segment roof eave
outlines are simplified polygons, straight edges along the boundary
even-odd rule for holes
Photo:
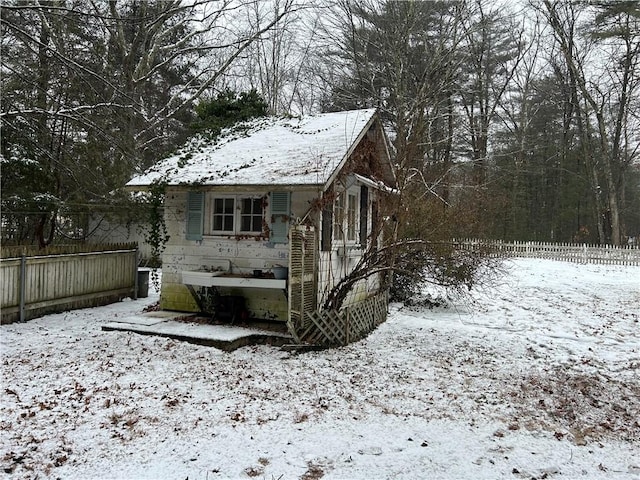
[[[182,183],[167,183],[165,188],[174,189],[205,190],[225,192],[234,191],[254,191],[258,190],[263,191],[315,191],[319,190],[323,187],[323,183],[318,183],[276,184],[226,184],[222,185],[218,184],[212,184],[194,183],[190,184]],[[150,190],[150,185],[125,185],[124,190],[129,192],[146,191]]]
[[[355,140],[351,144],[349,148],[341,160],[337,165],[329,176],[324,185],[324,191],[328,190],[329,188],[335,180],[355,149],[359,144],[364,137],[375,121],[377,117],[377,112],[374,112],[373,114],[367,122],[362,128]]]
[[[379,190],[390,194],[395,195],[400,194],[398,190],[392,187],[387,185],[381,181],[376,181],[367,177],[353,173],[354,177],[362,184],[371,188]]]

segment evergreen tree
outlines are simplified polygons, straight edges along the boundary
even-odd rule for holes
[[[629,134],[629,129],[638,126],[633,111],[637,112],[640,83],[640,5],[637,1],[627,2],[602,2],[589,9],[578,8],[577,4],[546,0],[541,3],[541,12],[551,28],[561,67],[565,71],[574,108],[573,118],[579,131],[582,151],[591,185],[591,193],[595,207],[593,215],[598,227],[598,238],[601,243],[621,244],[626,229],[621,212],[625,209],[624,177],[637,154],[634,141]],[[555,64],[557,59],[551,58],[550,63]]]
[[[513,116],[521,120],[509,130],[504,130],[496,135],[496,150],[494,159],[488,171],[488,180],[492,186],[495,198],[500,200],[500,208],[494,209],[491,230],[492,237],[507,240],[530,240],[567,242],[576,241],[596,241],[594,234],[597,230],[591,216],[592,198],[588,193],[589,189],[577,131],[574,125],[567,121],[568,100],[563,93],[565,89],[562,78],[552,75],[541,79],[534,79],[527,90],[519,93],[516,103],[521,111],[511,112]]]
[[[218,135],[223,128],[230,127],[236,123],[267,115],[267,105],[263,98],[254,90],[238,93],[230,89],[226,89],[213,98],[209,99],[203,99],[195,108],[197,116],[197,120],[191,124],[191,129],[197,132],[201,132],[205,131],[214,137]]]

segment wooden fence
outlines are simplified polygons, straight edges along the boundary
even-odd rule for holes
[[[503,256],[546,259],[587,264],[604,264],[640,266],[640,247],[636,246],[595,245],[587,244],[529,242],[506,242],[491,240],[466,239],[464,240],[454,240],[455,244],[466,250],[480,249],[487,250],[498,256]]]
[[[51,313],[108,304],[128,296],[136,298],[138,277],[137,273],[138,257],[137,248],[131,244],[101,251],[81,251],[83,248],[73,248],[77,253],[60,253],[40,255],[34,255],[24,249],[15,251],[3,248],[0,264],[1,295],[0,312],[0,323],[8,323],[27,320]]]

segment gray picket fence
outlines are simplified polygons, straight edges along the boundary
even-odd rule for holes
[[[27,320],[51,313],[108,304],[126,297],[136,298],[138,277],[137,273],[138,259],[138,252],[136,247],[127,246],[126,248],[107,249],[100,251],[35,255],[24,252],[18,256],[14,253],[3,249],[3,256],[0,260],[0,280],[1,286],[0,323],[8,323]]]

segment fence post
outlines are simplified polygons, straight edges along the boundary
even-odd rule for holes
[[[26,257],[24,253],[21,256],[20,271],[19,294],[19,322],[25,322],[25,302],[26,280]]]
[[[134,272],[134,287],[133,300],[137,300],[138,298],[138,290],[139,286],[138,273],[139,249],[139,248],[136,244],[134,264],[133,268]]]

